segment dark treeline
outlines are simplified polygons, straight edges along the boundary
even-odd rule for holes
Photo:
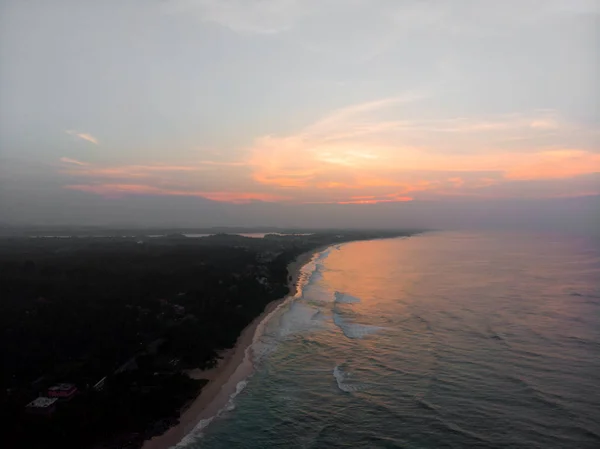
[[[217,362],[219,350],[232,347],[243,328],[262,312],[268,303],[287,294],[287,264],[301,253],[321,246],[345,241],[406,235],[411,233],[339,231],[301,236],[268,236],[261,240],[232,235],[216,235],[204,238],[187,238],[178,234],[157,238],[0,238],[0,317],[2,369],[0,373],[0,418],[8,430],[2,435],[9,447],[44,448],[48,447],[83,448],[106,442],[109,447],[138,447],[145,438],[162,432],[177,419],[182,406],[197,395],[204,382],[191,379],[182,373],[186,369],[211,367]],[[59,382],[75,383],[79,392],[70,402],[58,403],[52,416],[40,416],[25,411],[27,403],[46,392],[48,387]]]

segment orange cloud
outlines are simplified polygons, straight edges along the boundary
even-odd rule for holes
[[[352,196],[351,199],[354,200],[369,200],[376,199],[376,196],[370,195],[365,195],[361,196]]]
[[[275,194],[251,192],[203,192],[200,196],[214,201],[235,203],[238,204],[248,203],[253,201],[272,202],[289,201],[289,197]]]
[[[358,187],[354,184],[351,184],[347,183],[331,181],[326,181],[328,182],[320,182],[316,184],[316,187],[320,189],[355,189]]]
[[[440,152],[433,148],[420,148],[396,146],[391,143],[365,144],[364,151],[373,156],[364,159],[356,155],[357,142],[328,144],[324,142],[303,141],[297,137],[278,139],[269,136],[269,151],[265,151],[264,143],[251,150],[253,178],[256,182],[276,188],[296,189],[299,195],[306,191],[333,190],[337,192],[360,190],[366,194],[392,192],[402,189],[406,192],[420,191],[455,190],[459,192],[465,189],[478,188],[503,181],[568,178],[600,172],[600,154],[585,150],[540,150],[530,149],[503,151],[481,151],[473,153]],[[451,173],[465,173],[481,175],[465,178]],[[489,173],[498,173],[498,178],[490,181]]]
[[[519,161],[512,167],[506,169],[506,179],[517,180],[556,179],[573,177],[583,174],[600,173],[600,153],[593,153],[580,150],[568,150],[562,150],[542,151],[529,158]]]
[[[465,185],[465,180],[459,177],[452,177],[454,178],[449,178],[448,181],[453,185],[457,187],[461,187]]]
[[[84,133],[72,130],[67,130],[66,133],[73,136],[77,137],[83,140],[85,140],[94,144],[97,145],[99,144],[98,140],[93,136],[87,133]]]
[[[372,204],[385,203],[406,202],[413,201],[413,197],[407,196],[403,194],[389,194],[382,197],[370,196],[354,196],[347,200],[334,202],[337,204]]]
[[[346,201],[351,201],[352,192],[359,190],[366,195],[391,194],[400,190],[404,192],[464,192],[502,182],[508,182],[518,179],[553,179],[599,172],[598,155],[592,151],[583,149],[565,152],[549,151],[544,148],[550,135],[554,146],[561,140],[571,139],[575,131],[589,139],[593,132],[566,122],[552,110],[539,110],[529,114],[517,113],[483,118],[414,119],[414,114],[402,114],[407,104],[422,97],[406,96],[380,100],[347,107],[333,112],[295,134],[281,137],[269,135],[259,138],[248,150],[250,167],[254,181],[274,189],[285,189],[299,197],[319,193],[323,196],[338,196],[346,190]],[[467,177],[452,175],[464,172],[471,174]],[[498,177],[491,179],[489,173],[496,173]],[[528,147],[517,147],[525,141]]]
[[[63,158],[63,172],[76,177],[85,178],[86,182],[73,182],[71,188],[103,194],[132,194],[193,195],[226,202],[269,201],[354,204],[407,201],[428,197],[458,195],[477,195],[493,185],[525,180],[547,180],[566,179],[592,173],[600,173],[600,156],[595,149],[586,149],[585,142],[593,141],[591,131],[566,122],[552,111],[535,111],[529,114],[512,114],[480,118],[465,118],[419,119],[413,111],[405,111],[406,106],[423,96],[407,95],[350,106],[335,111],[294,134],[283,136],[266,135],[258,138],[245,149],[246,155],[241,160],[218,161],[203,160],[180,165],[140,164],[113,166],[99,166]],[[581,148],[575,144],[563,144],[579,136],[583,136]]]
[[[391,179],[383,177],[378,178],[373,177],[369,178],[358,178],[357,183],[358,188],[373,187],[410,187],[406,182],[401,182]]]
[[[215,201],[242,204],[258,201],[269,202],[284,201],[288,199],[287,197],[268,193],[253,192],[201,191],[191,191],[160,188],[147,185],[135,184],[80,184],[64,186],[68,189],[92,193],[108,197],[120,197],[127,194],[140,195],[173,196],[185,196],[200,197]]]
[[[283,188],[301,188],[307,186],[314,176],[311,172],[295,172],[297,173],[283,171],[276,174],[272,173],[258,172],[253,175],[253,179],[259,183],[262,184],[275,186]]]
[[[201,171],[203,167],[191,166],[157,165],[130,165],[111,167],[100,167],[85,163],[78,163],[75,168],[72,164],[74,164],[73,160],[65,160],[65,157],[60,160],[71,165],[64,168],[62,172],[74,175],[95,178],[118,178],[125,179],[132,178],[147,177],[162,173],[190,172]]]

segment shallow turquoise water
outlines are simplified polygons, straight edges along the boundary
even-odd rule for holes
[[[269,321],[264,334],[254,346],[257,370],[223,414],[206,429],[199,429],[179,446],[195,448],[320,448],[343,447],[401,448],[600,448],[600,245],[581,237],[518,234],[430,233],[410,238],[349,243],[326,251],[304,268],[306,284],[301,297],[291,301]]]

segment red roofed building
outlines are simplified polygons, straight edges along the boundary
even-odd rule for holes
[[[74,384],[62,383],[53,386],[48,389],[48,396],[52,398],[56,398],[69,400],[76,394],[77,390]]]

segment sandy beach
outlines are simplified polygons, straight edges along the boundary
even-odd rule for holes
[[[289,284],[290,291],[287,296],[269,303],[261,315],[256,318],[243,330],[234,347],[223,352],[217,366],[209,370],[193,370],[188,373],[191,377],[201,379],[208,379],[208,383],[204,386],[199,395],[182,413],[178,424],[172,427],[164,434],[153,438],[145,442],[142,449],[165,449],[175,446],[181,441],[202,421],[212,419],[227,403],[231,394],[235,392],[239,382],[245,379],[253,370],[251,357],[245,357],[252,344],[256,333],[265,319],[288,298],[296,295],[302,267],[311,260],[314,255],[324,250],[328,246],[324,246],[302,254],[288,265],[288,272],[291,277]]]

